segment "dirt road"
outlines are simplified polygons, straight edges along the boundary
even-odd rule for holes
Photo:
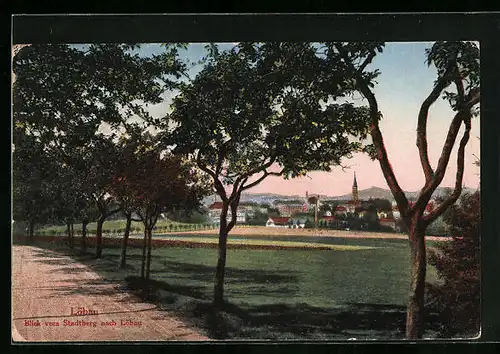
[[[121,341],[195,341],[208,339],[164,311],[158,310],[154,305],[142,302],[138,298],[119,289],[119,284],[107,281],[86,266],[78,263],[69,257],[49,250],[28,246],[12,246],[12,341],[45,342],[52,341],[56,342]]]

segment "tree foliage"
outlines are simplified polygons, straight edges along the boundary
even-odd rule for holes
[[[53,166],[50,159],[43,152],[43,150],[34,137],[29,137],[18,142],[17,148],[13,152],[12,182],[13,217],[15,221],[26,221],[30,224],[29,237],[33,236],[33,229],[35,224],[47,221],[51,216],[51,186],[50,182],[53,171]]]
[[[428,283],[428,304],[431,309],[438,312],[442,324],[441,335],[447,337],[458,335],[476,335],[480,327],[480,239],[481,208],[479,192],[469,195],[464,195],[458,205],[453,205],[446,217],[446,222],[449,226],[453,239],[448,242],[439,243],[436,250],[431,252],[429,256],[429,263],[436,268],[441,282],[436,285]]]
[[[112,172],[112,159],[107,154],[114,148],[98,134],[103,122],[114,128],[126,126],[129,119],[139,119],[147,123],[155,123],[147,109],[148,104],[162,103],[164,90],[175,88],[176,81],[184,71],[184,64],[177,59],[177,50],[175,46],[167,46],[162,54],[144,57],[135,52],[137,45],[119,44],[109,44],[73,45],[57,44],[53,45],[31,45],[23,47],[16,53],[12,63],[15,76],[13,87],[13,119],[14,171],[32,171],[22,176],[16,172],[15,204],[21,218],[41,217],[41,210],[47,210],[41,191],[41,185],[51,184],[47,190],[50,203],[53,207],[52,215],[76,217],[74,210],[82,207],[82,201],[94,199],[100,214],[100,224],[110,215],[108,194],[105,187]],[[53,166],[52,172],[46,172],[49,165]],[[43,170],[34,167],[44,164]],[[49,159],[53,164],[46,164]]]
[[[25,134],[34,134],[46,137],[46,142],[61,148],[67,145],[83,144],[93,136],[103,121],[111,125],[119,125],[134,116],[149,121],[153,120],[144,106],[151,103],[161,103],[164,90],[175,88],[175,78],[180,76],[184,69],[183,64],[177,60],[175,47],[153,57],[142,57],[132,51],[139,46],[120,44],[95,44],[84,46],[58,45],[31,45],[20,50],[13,61],[13,70],[16,76],[13,93],[13,114],[15,126],[24,129]]]
[[[110,193],[125,209],[129,215],[133,213],[137,215],[144,225],[144,237],[141,276],[145,281],[144,291],[147,295],[147,286],[150,275],[152,232],[161,213],[166,213],[178,210],[192,211],[198,209],[202,198],[209,194],[211,187],[206,178],[188,161],[165,151],[161,151],[155,147],[155,140],[150,134],[137,132],[121,139],[121,155],[117,158],[118,164],[108,185]]]
[[[302,175],[311,170],[329,170],[331,165],[340,164],[341,159],[359,147],[359,143],[349,141],[348,136],[367,135],[367,111],[362,107],[355,107],[349,104],[321,103],[325,100],[334,99],[346,93],[340,89],[326,93],[322,86],[341,85],[340,77],[329,83],[317,72],[326,69],[315,53],[316,49],[310,44],[267,43],[263,44],[252,44],[246,43],[229,51],[221,52],[209,59],[205,67],[190,84],[183,87],[180,95],[174,100],[171,118],[178,124],[175,142],[179,151],[192,153],[196,151],[199,162],[215,171],[219,165],[225,183],[234,184],[239,176],[247,177],[266,170],[275,162],[283,168],[283,174],[290,177]]]
[[[367,137],[369,114],[367,107],[357,107],[348,103],[339,104],[335,101],[353,90],[352,84],[345,76],[341,67],[337,67],[317,53],[318,48],[310,43],[243,43],[231,50],[221,51],[215,45],[209,46],[209,54],[201,71],[191,82],[182,86],[180,94],[173,100],[172,111],[168,116],[175,124],[174,132],[164,141],[175,147],[175,152],[193,156],[199,167],[213,179],[215,188],[223,203],[219,243],[219,256],[216,279],[214,302],[221,304],[224,273],[227,235],[236,224],[236,212],[242,192],[256,185],[270,175],[283,176],[287,178],[305,175],[308,171],[317,170],[330,171],[332,166],[341,164],[342,159],[361,149],[361,140]],[[230,207],[231,221],[225,222]]]

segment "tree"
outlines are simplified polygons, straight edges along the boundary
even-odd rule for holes
[[[177,156],[167,152],[162,153],[151,144],[143,144],[146,139],[141,139],[141,144],[138,144],[137,149],[134,153],[128,155],[128,162],[116,171],[113,191],[121,191],[119,199],[123,201],[125,193],[127,197],[127,210],[134,212],[138,215],[144,226],[144,233],[143,254],[141,266],[141,277],[144,281],[144,294],[147,295],[147,288],[150,277],[152,238],[152,232],[161,213],[178,209],[193,210],[199,208],[201,199],[211,191],[204,178],[196,171],[191,164]]]
[[[381,211],[391,211],[392,209],[392,203],[387,199],[380,198],[376,198],[374,199],[370,199],[368,202],[369,205],[374,205],[376,210]]]
[[[332,166],[340,166],[341,160],[360,148],[360,143],[351,137],[366,135],[368,112],[365,107],[356,107],[350,104],[339,104],[334,101],[349,91],[349,85],[340,71],[326,71],[327,66],[316,53],[316,47],[310,43],[243,43],[231,50],[220,52],[216,45],[208,46],[209,52],[203,69],[191,82],[183,86],[180,93],[173,101],[173,110],[169,117],[176,125],[170,144],[175,145],[175,152],[191,155],[201,169],[212,178],[216,191],[223,203],[220,219],[218,258],[214,283],[213,307],[218,308],[224,303],[224,278],[228,235],[236,223],[236,213],[240,200],[241,193],[255,186],[269,176],[281,176],[287,178],[305,175],[308,171],[317,170],[330,171]]]
[[[120,137],[118,144],[118,162],[114,177],[111,181],[109,186],[111,194],[119,204],[126,219],[126,224],[123,237],[120,258],[120,268],[126,267],[128,241],[131,230],[132,221],[142,221],[139,219],[134,219],[133,216],[136,211],[136,204],[135,195],[131,190],[136,185],[130,185],[136,172],[134,168],[142,168],[137,162],[136,154],[141,149],[148,148],[152,148],[144,137],[141,129],[137,126],[129,126],[126,134]],[[130,174],[134,176],[129,178]]]
[[[260,211],[261,210],[256,210],[253,215],[252,217],[249,217],[248,222],[249,225],[265,225],[268,219],[268,213]]]
[[[368,102],[371,116],[371,134],[373,145],[366,149],[378,160],[387,183],[396,201],[402,217],[409,231],[411,262],[411,272],[410,293],[407,312],[406,335],[408,339],[422,338],[423,328],[426,258],[425,233],[427,226],[445,212],[459,197],[462,191],[465,148],[469,139],[472,118],[477,114],[476,107],[480,99],[479,64],[479,48],[472,42],[437,42],[426,52],[428,64],[436,67],[438,76],[430,93],[422,103],[418,115],[416,143],[419,151],[420,161],[425,178],[425,183],[414,204],[410,205],[405,194],[399,185],[388,156],[378,122],[382,116],[379,110],[377,100],[372,90],[373,80],[365,70],[377,53],[382,51],[382,44],[362,45],[355,43],[335,43],[335,50],[330,53],[330,59],[338,58],[344,62],[346,71],[355,78],[355,85],[357,89]],[[447,99],[454,113],[439,161],[434,169],[431,165],[428,155],[427,132],[428,109],[443,95]],[[430,213],[424,216],[424,211],[433,193],[443,180],[457,137],[462,126],[464,131],[457,150],[457,172],[453,193]],[[453,85],[456,92],[446,90]]]
[[[82,236],[81,241],[81,248],[84,253],[87,251],[87,225],[93,220],[97,220],[98,214],[94,204],[85,189],[85,191],[80,190],[83,196],[81,200],[82,204],[79,209],[78,217],[81,222],[82,226],[81,232]]]
[[[331,212],[332,214],[334,213],[336,208],[340,203],[337,201],[327,200],[329,201],[323,201],[320,206],[319,209],[319,211],[321,215],[325,215],[326,212]]]
[[[32,45],[22,48],[16,55],[13,61],[13,70],[16,76],[13,93],[14,117],[14,124],[23,128],[27,132],[50,137],[48,141],[62,148],[69,144],[84,144],[98,129],[102,122],[117,126],[132,117],[138,117],[146,121],[154,120],[144,108],[148,104],[156,104],[162,102],[162,93],[176,86],[175,79],[179,78],[185,68],[181,61],[177,61],[177,51],[175,46],[168,46],[164,53],[150,57],[142,57],[133,51],[140,45],[118,44],[95,44],[80,46],[58,45]]]
[[[88,146],[104,122],[115,128],[122,126],[131,118],[139,118],[152,124],[154,120],[143,106],[162,102],[162,94],[168,89],[175,88],[175,82],[184,70],[184,66],[177,58],[177,46],[165,46],[165,52],[151,57],[143,57],[133,51],[140,46],[125,44],[95,44],[79,46],[58,44],[56,45],[30,45],[17,51],[13,60],[13,69],[16,79],[13,86],[13,99],[14,143],[18,151],[27,145],[22,143],[23,139],[36,140],[39,150],[48,156],[59,159],[59,165],[79,165],[80,171],[86,175],[87,169],[81,170],[80,150]],[[99,258],[101,251],[101,236],[103,220],[110,215],[104,210],[103,199],[107,195],[98,193],[101,197],[97,197],[91,190],[89,196],[93,195],[101,215],[98,222],[96,254]],[[27,166],[33,165],[35,155],[30,155],[29,151],[23,155]],[[94,185],[98,174],[104,175],[105,171],[98,171],[101,167],[92,166]],[[70,196],[69,190],[60,195]],[[87,167],[93,161],[86,159]],[[105,186],[100,185],[101,192]]]
[[[460,205],[453,205],[446,217],[446,223],[449,225],[453,241],[439,243],[436,251],[431,251],[429,255],[429,263],[435,267],[443,283],[438,285],[428,284],[428,298],[430,307],[438,311],[442,324],[441,336],[474,335],[479,332],[480,324],[480,234],[481,208],[479,191],[473,194],[461,196]]]
[[[79,174],[82,184],[84,184],[89,198],[95,206],[97,213],[96,244],[95,252],[96,258],[102,257],[102,237],[103,225],[107,218],[114,214],[118,213],[121,209],[117,201],[111,193],[111,186],[120,161],[116,144],[109,138],[101,134],[95,134],[92,139],[88,141],[85,147],[79,147],[73,151],[73,163]]]
[[[370,230],[375,231],[380,229],[380,225],[378,216],[376,210],[370,210],[366,211],[362,218],[363,222],[366,226],[367,229]]]
[[[78,171],[66,164],[58,164],[50,179],[51,183],[49,192],[52,206],[53,220],[61,221],[66,224],[69,247],[74,249],[74,224],[75,220],[80,214],[80,209],[85,208],[86,199],[80,184]]]
[[[34,231],[36,223],[41,223],[47,220],[51,215],[50,183],[54,170],[51,161],[46,154],[43,153],[43,147],[38,138],[34,136],[29,136],[24,139],[19,139],[19,135],[14,132],[13,134],[15,146],[12,158],[13,158],[12,175],[13,181],[12,185],[13,189],[13,216],[16,221],[25,220],[28,225],[28,236],[31,243],[33,241]],[[14,131],[19,128],[14,127]]]
[[[318,205],[320,200],[319,196],[312,196],[308,198],[308,203],[311,205],[313,205],[314,211],[314,228],[317,229],[318,225]]]

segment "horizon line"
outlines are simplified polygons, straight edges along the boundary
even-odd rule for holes
[[[250,194],[254,195],[265,194],[281,196],[285,197],[290,196],[301,196],[301,194],[286,194],[270,192],[257,192],[253,193],[250,191],[246,191],[248,192],[241,193],[244,194],[248,195]],[[361,192],[374,188],[383,189],[384,191],[391,192],[390,189],[377,186],[370,186],[370,187],[363,189],[358,190],[358,193]],[[349,195],[353,194],[351,193],[353,192],[344,194],[336,195],[329,195],[318,193],[313,193],[311,194],[319,195],[323,195],[329,197],[341,197]],[[464,185],[463,188],[467,188],[469,189],[476,190],[479,188]],[[447,188],[454,189],[454,187],[450,186],[438,186],[436,190],[439,188]],[[413,191],[403,191],[406,193],[416,193],[420,191],[421,190],[417,190]]]

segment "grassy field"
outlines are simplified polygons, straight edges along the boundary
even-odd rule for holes
[[[402,305],[406,304],[409,273],[409,254],[406,244],[399,242],[356,241],[354,245],[332,245],[333,250],[308,250],[304,251],[284,250],[231,250],[227,255],[226,296],[229,301],[241,305],[253,305],[275,303],[281,303],[290,305],[304,303],[312,306],[329,307],[352,303],[360,303]],[[192,286],[205,293],[209,296],[212,291],[213,279],[218,252],[214,249],[158,248],[153,251],[152,270],[153,277],[158,280],[177,285]],[[135,269],[140,269],[139,259],[140,249],[132,249],[130,265]],[[106,257],[118,260],[119,249],[106,249]],[[432,282],[436,279],[435,269],[429,266],[427,278]]]
[[[405,308],[409,278],[409,255],[407,242],[403,240],[379,239],[355,239],[323,237],[321,242],[332,246],[330,250],[248,250],[232,249],[228,251],[225,284],[225,298],[236,310],[227,316],[233,325],[226,336],[235,339],[325,339],[368,338],[395,339],[403,337]],[[199,305],[209,303],[213,292],[213,281],[218,250],[205,248],[162,247],[153,249],[151,277],[155,282],[159,302],[164,309],[176,312],[203,327],[206,321],[200,320]],[[116,248],[105,248],[103,260],[88,264],[108,280],[121,282],[127,277],[139,275],[141,249],[132,247],[128,253],[128,268],[122,271],[117,268],[120,250]],[[429,266],[427,276],[429,282],[437,282],[435,269]],[[299,241],[296,236],[289,240],[273,241],[284,243]],[[177,236],[188,240],[194,236]],[[309,239],[312,244],[320,240]]]

